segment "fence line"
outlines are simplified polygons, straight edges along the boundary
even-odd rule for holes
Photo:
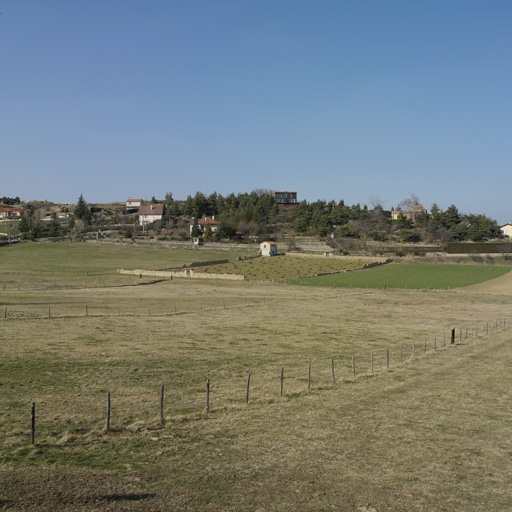
[[[111,393],[107,390],[106,400],[105,435],[111,431]],[[36,428],[36,402],[31,402],[31,417],[30,442],[32,445],[36,444],[35,436]],[[494,321],[495,328],[494,333],[491,329],[491,334],[501,332],[511,327],[511,318],[507,318]],[[206,387],[205,406],[204,413],[209,414],[211,411],[211,381],[208,377],[206,380]],[[160,421],[163,429],[165,424],[164,411],[164,383],[160,388]],[[352,380],[357,380],[356,359],[353,354],[351,358],[352,368],[352,379],[344,379],[340,382],[349,382]],[[284,388],[284,383],[285,367],[281,367],[280,376],[280,397],[286,396]],[[306,393],[311,390],[312,365],[308,362],[307,373],[307,380]],[[250,372],[247,376],[245,391],[245,402],[249,405],[249,396],[251,377]],[[390,371],[391,365],[391,352],[388,347],[386,350],[386,365],[383,369],[386,373]],[[370,370],[364,374],[374,375],[374,352],[370,352]],[[337,388],[334,369],[335,367],[335,360],[331,359],[331,365],[332,386]],[[416,344],[413,341],[412,348],[412,352],[409,361],[413,361],[416,359],[415,348]],[[423,345],[423,356],[427,358],[427,340],[425,337]],[[433,337],[432,351],[439,353],[436,343],[437,337]],[[403,366],[403,345],[400,345],[400,366]],[[456,328],[453,326],[451,332],[452,344],[455,337]],[[464,328],[468,332],[469,326],[459,329],[461,339]],[[470,330],[478,332],[478,326],[472,325]],[[443,348],[446,349],[445,341],[446,337],[444,333],[443,338]],[[482,334],[484,324],[480,324]],[[298,393],[293,393],[288,396],[294,396]],[[322,385],[319,389],[323,389]]]
[[[72,312],[65,314],[59,315],[54,304],[53,308],[42,303],[35,306],[22,304],[13,306],[4,306],[3,320],[26,320],[27,316],[13,316],[17,313],[23,315],[23,311],[32,311],[40,307],[42,312],[38,315],[34,314],[29,318],[36,319],[53,319],[95,317],[109,318],[117,316],[125,317],[142,316],[162,317],[210,311],[215,311],[254,306],[264,305],[276,302],[279,299],[268,300],[266,296],[255,297],[254,295],[249,303],[246,297],[243,302],[239,301],[230,305],[224,300],[219,300],[219,306],[214,306],[206,307],[201,300],[197,309],[184,307],[178,310],[178,305],[174,304],[170,309],[162,312],[157,312],[148,305],[147,309],[132,310],[128,312],[124,313],[119,305],[103,309],[98,307],[92,312],[88,304],[83,304],[75,303],[71,307],[76,310],[81,310],[82,314]],[[10,311],[15,311],[10,316]],[[71,306],[65,306],[69,309]]]

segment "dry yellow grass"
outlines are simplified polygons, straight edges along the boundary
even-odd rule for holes
[[[509,295],[512,294],[512,272],[503,276],[478,284],[466,287],[465,289],[466,291],[486,293],[503,294]]]
[[[512,506],[509,492],[512,412],[510,403],[512,346],[510,330],[503,329],[510,316],[512,296],[486,293],[342,290],[328,290],[260,284],[174,280],[143,286],[49,290],[8,290],[1,296],[8,307],[7,319],[0,318],[0,386],[2,414],[0,418],[0,508],[19,510],[280,510],[293,511],[354,510],[430,511],[443,510],[509,510]],[[29,446],[30,404],[34,400],[37,408],[36,447]],[[112,393],[112,431],[104,434],[105,391]],[[160,385],[165,384],[165,425],[158,422]],[[456,325],[458,344],[442,349],[442,339]],[[206,377],[211,379],[211,413],[204,414]],[[245,404],[246,374],[251,373],[251,400]],[[279,396],[280,368],[285,367],[284,397]],[[312,388],[307,390],[307,364],[312,363]],[[331,381],[331,359],[335,360],[337,383]],[[386,371],[386,351],[390,348],[391,368]],[[352,376],[351,357],[356,359],[357,377]],[[374,372],[370,373],[370,352],[374,352]],[[51,303],[52,319],[44,318]],[[416,346],[416,359],[411,359],[413,342]],[[423,340],[427,340],[427,355],[423,355]],[[401,345],[404,361],[398,364]]]

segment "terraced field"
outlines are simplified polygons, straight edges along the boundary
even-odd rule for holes
[[[319,274],[329,274],[361,269],[368,264],[385,260],[376,258],[354,257],[298,257],[291,254],[274,257],[260,257],[247,259],[221,264],[194,268],[195,272],[206,272],[222,274],[235,274],[244,275],[247,280],[251,279],[263,281],[270,280],[287,280],[299,277],[315,276]]]

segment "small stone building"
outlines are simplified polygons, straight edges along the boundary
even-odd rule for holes
[[[260,248],[259,252],[261,256],[276,256],[277,254],[277,245],[275,242],[265,241],[260,244]]]

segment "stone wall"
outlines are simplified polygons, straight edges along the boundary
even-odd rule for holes
[[[119,269],[118,272],[122,274],[131,275],[138,275],[148,277],[172,278],[175,277],[180,278],[203,279],[214,279],[238,281],[242,281],[246,278],[244,275],[230,274],[224,274],[204,273],[196,272],[192,269],[188,269],[172,271],[166,271],[144,270],[139,269],[135,270],[127,270]]]

